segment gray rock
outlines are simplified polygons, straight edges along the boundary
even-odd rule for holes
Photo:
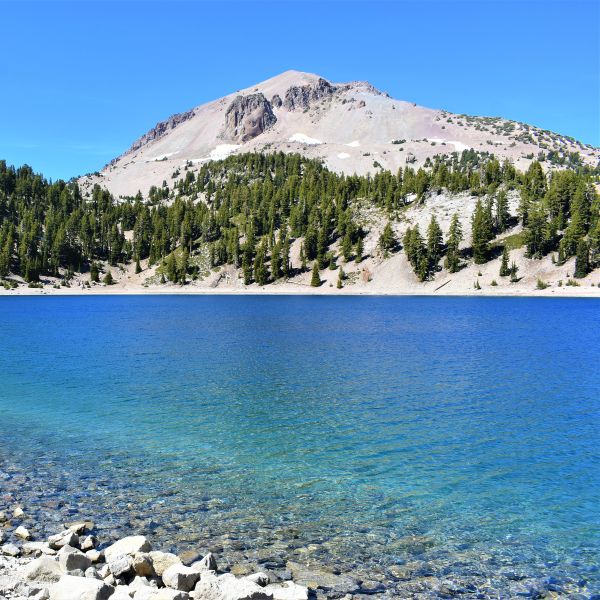
[[[8,520],[8,518],[5,511],[0,511],[0,523],[2,523]]]
[[[217,562],[215,557],[213,553],[210,552],[199,561],[194,562],[191,566],[191,568],[200,573],[208,571],[217,571]]]
[[[63,573],[59,563],[55,560],[47,556],[42,555],[29,563],[23,568],[22,573],[24,579],[29,581],[56,582],[62,577]]]
[[[17,546],[15,544],[10,543],[3,545],[0,549],[2,553],[3,554],[9,556],[16,557],[20,555],[21,553],[21,549]]]
[[[42,588],[42,589],[35,592],[30,596],[31,600],[48,600],[50,596],[49,594],[49,590],[46,588]]]
[[[70,572],[80,570],[85,573],[86,570],[91,567],[92,563],[90,559],[82,552],[76,549],[70,549],[70,551],[66,551],[67,547],[63,547],[58,556],[58,561],[61,568],[64,572]]]
[[[69,523],[66,523],[63,525],[65,529],[67,529],[79,535],[91,530],[94,528],[94,522],[87,520],[82,520],[73,522]]]
[[[130,572],[132,567],[132,559],[128,556],[120,556],[117,558],[109,562],[110,571],[115,578],[118,578]]]
[[[116,542],[104,550],[105,557],[107,562],[111,562],[121,556],[132,556],[138,553],[150,552],[151,546],[145,536],[128,536]]]
[[[74,548],[79,547],[79,539],[78,535],[69,530],[66,530],[62,532],[48,537],[48,541],[50,548],[57,550],[61,549],[65,546],[70,546]]]
[[[85,570],[84,576],[88,578],[101,579],[102,579],[99,574],[97,570],[93,567],[90,566],[86,571]]]
[[[154,570],[158,576],[162,576],[163,573],[171,566],[175,564],[181,564],[181,559],[174,554],[157,551],[150,551],[149,555],[153,563]]]
[[[162,576],[163,581],[166,586],[176,590],[187,592],[191,591],[200,577],[199,573],[190,567],[187,567],[182,564],[174,564],[165,571]]]
[[[232,102],[228,108],[225,115],[225,125],[223,133],[223,137],[236,141],[244,142],[253,139],[271,127],[276,123],[277,119],[272,110],[271,105],[262,93],[255,93],[245,96],[238,95]]]
[[[153,566],[153,562],[149,554],[142,553],[138,553],[133,557],[132,564],[133,569],[136,574],[142,577],[152,577],[156,574]]]
[[[302,86],[292,86],[286,91],[283,106],[287,109],[291,111],[308,109],[315,102],[327,98],[331,98],[337,90],[337,88],[324,79],[319,77],[318,81]]]
[[[59,581],[50,587],[50,600],[106,600],[114,593],[114,587],[108,585],[104,582],[99,580],[81,577],[75,577],[68,575],[63,575]]]
[[[280,108],[281,107],[283,103],[281,97],[277,94],[276,94],[272,97],[271,101],[271,105],[276,108]]]

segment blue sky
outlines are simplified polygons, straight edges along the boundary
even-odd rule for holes
[[[159,120],[290,69],[315,72],[333,81],[366,80],[397,98],[461,113],[501,116],[531,123],[600,146],[600,3],[594,0],[582,1],[479,0],[462,2],[434,0],[369,2],[335,0],[318,2],[256,2],[251,0],[211,2],[94,2],[85,0],[66,2],[0,2],[2,72],[0,157],[14,164],[27,163],[51,178],[67,178],[101,168]]]

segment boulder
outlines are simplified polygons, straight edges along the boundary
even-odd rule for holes
[[[79,550],[68,547],[63,547],[58,555],[58,562],[61,569],[65,572],[70,572],[78,570],[85,572],[92,564],[91,560],[83,553]]]
[[[200,574],[195,570],[182,564],[174,564],[165,571],[162,576],[163,582],[166,586],[176,590],[187,592],[191,591],[200,577]]]
[[[15,530],[14,534],[21,539],[25,540],[29,540],[31,536],[31,535],[28,529],[21,525]]]
[[[30,541],[25,543],[24,542],[22,549],[24,554],[32,554],[38,556],[41,554],[50,555],[55,555],[56,551],[50,548],[47,542],[34,542]]]
[[[53,535],[48,538],[48,541],[50,548],[57,550],[67,545],[75,548],[79,546],[79,539],[78,535],[69,530],[64,530],[63,532]]]
[[[132,596],[131,595],[131,591],[128,586],[122,586],[120,585],[115,588],[115,592],[113,594],[110,598],[110,600],[131,600]]]
[[[0,549],[2,553],[3,554],[9,556],[16,557],[20,555],[21,553],[21,549],[17,546],[15,544],[10,543],[3,545]]]
[[[191,596],[196,600],[273,600],[273,594],[261,587],[246,578],[237,578],[231,574],[227,574],[217,577],[206,573],[197,584]]]
[[[55,560],[47,556],[42,555],[29,563],[23,568],[22,573],[24,579],[28,581],[33,581],[46,582],[50,583],[59,581],[63,574],[59,563]]]
[[[153,566],[153,562],[149,554],[142,553],[138,553],[133,557],[132,564],[133,569],[136,575],[143,577],[152,577],[156,574]]]
[[[110,571],[115,578],[121,577],[131,571],[132,565],[132,559],[128,556],[121,555],[108,563],[109,565]]]
[[[168,588],[163,588],[153,592],[151,596],[149,596],[149,600],[189,600],[190,596],[188,593],[181,591]],[[137,596],[136,594],[135,600],[137,600]]]
[[[265,586],[265,591],[273,593],[273,600],[308,600],[308,588],[290,581],[279,584],[273,584]]]
[[[90,559],[92,563],[97,563],[101,561],[103,555],[100,551],[93,549],[95,550],[89,550],[85,552],[86,556]]]
[[[131,556],[137,553],[149,552],[151,550],[151,546],[145,536],[129,536],[119,540],[104,550],[105,557],[107,562],[110,562],[121,556]]]
[[[24,511],[21,506],[16,506],[13,510],[13,517],[16,518],[21,518],[25,515]]]
[[[91,531],[94,527],[94,522],[87,520],[77,521],[63,524],[64,528],[69,530],[79,535],[83,534],[87,531]]]
[[[8,520],[8,518],[5,511],[0,511],[0,523],[2,523]]]
[[[68,575],[63,575],[59,581],[51,586],[50,591],[50,600],[106,600],[114,593],[114,588],[102,581],[83,577],[75,577]]]
[[[152,561],[154,570],[158,576],[162,576],[163,573],[171,566],[175,564],[181,564],[181,559],[174,554],[157,551],[152,551],[148,553]]]
[[[80,546],[81,550],[85,551],[94,549],[96,545],[97,541],[94,535],[87,535],[81,542]]]
[[[84,574],[85,577],[97,579],[102,579],[99,574],[97,570],[93,567],[91,566],[87,568]]]
[[[194,562],[191,566],[191,568],[200,573],[208,571],[217,571],[217,562],[215,556],[210,552],[199,561]]]
[[[262,572],[254,573],[245,577],[250,581],[262,587],[267,586],[270,582],[270,577],[266,574]]]

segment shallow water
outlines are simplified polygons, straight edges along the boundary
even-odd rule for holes
[[[389,594],[406,596],[438,588],[441,581],[452,581],[465,594],[507,597],[543,588],[587,597],[600,591],[600,302],[583,299],[251,297],[143,297],[0,298],[0,488],[5,503],[17,498],[53,532],[66,516],[92,516],[106,535],[135,529],[147,533],[158,546],[222,550],[222,560],[284,570],[287,560],[329,566],[384,583]]]

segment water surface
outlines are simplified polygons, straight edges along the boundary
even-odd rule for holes
[[[141,297],[100,297],[0,298],[0,483],[5,499],[19,498],[53,530],[65,515],[92,517],[107,534],[134,529],[148,534],[158,546],[222,550],[222,561],[260,563],[263,567],[283,570],[288,560],[328,566],[383,582],[391,595],[408,595],[413,582],[452,581],[466,593],[517,595],[538,586],[588,596],[600,589],[600,303],[592,299],[521,299],[473,298],[145,296]]]

